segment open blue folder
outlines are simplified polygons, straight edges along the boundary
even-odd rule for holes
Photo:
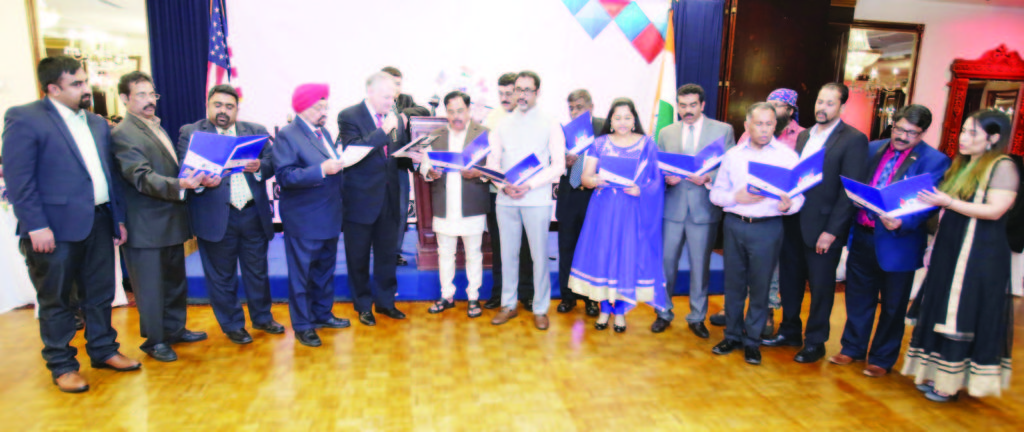
[[[780,199],[781,194],[785,193],[792,198],[815,186],[823,180],[823,168],[825,149],[822,149],[802,160],[794,167],[790,169],[752,161],[748,163],[748,192],[774,199]]]
[[[608,187],[617,188],[625,188],[635,186],[637,178],[645,167],[646,162],[639,159],[608,156],[601,156],[599,163],[599,168],[598,173],[601,178],[608,183]]]
[[[427,156],[433,166],[437,169],[444,172],[457,172],[469,169],[480,162],[489,154],[490,150],[489,146],[488,133],[485,132],[464,147],[463,152],[435,151],[428,151]]]
[[[475,165],[473,168],[479,171],[486,177],[497,183],[510,184],[516,186],[520,186],[541,171],[543,168],[539,159],[535,154],[531,153],[508,170],[504,172],[493,170],[480,165]]]
[[[688,155],[666,152],[658,152],[658,166],[664,174],[684,177],[691,176],[701,176],[717,168],[720,164],[725,155],[724,140],[723,136],[706,146],[699,152],[695,155]]]
[[[565,138],[567,153],[576,155],[580,155],[592,146],[595,140],[595,132],[593,129],[592,116],[589,111],[583,113],[563,127]]]
[[[930,210],[937,207],[924,203],[918,199],[918,192],[925,191],[931,191],[934,187],[933,179],[930,174],[923,174],[899,181],[882,188],[876,188],[842,176],[840,177],[847,194],[851,199],[866,209],[878,214],[882,214],[894,218]]]
[[[265,135],[237,137],[197,131],[191,136],[188,150],[182,163],[179,178],[189,177],[196,171],[203,172],[209,175],[227,176],[244,170],[244,166],[251,161],[259,159],[261,153],[268,140],[269,136]]]

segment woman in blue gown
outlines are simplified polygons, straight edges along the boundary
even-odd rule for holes
[[[621,333],[626,330],[625,313],[639,302],[646,302],[660,310],[665,308],[665,280],[662,267],[662,213],[664,201],[664,181],[657,162],[658,149],[655,141],[644,133],[633,102],[627,98],[619,98],[613,102],[602,132],[586,155],[582,182],[585,187],[596,189],[591,199],[573,261],[569,283],[570,290],[601,303],[601,312],[595,325],[598,330],[606,329],[611,316],[615,316],[614,330]],[[638,160],[634,186],[626,188],[614,186],[602,178],[599,172],[602,160],[610,157]]]

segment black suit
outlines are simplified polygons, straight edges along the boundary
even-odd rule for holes
[[[343,186],[344,216],[343,228],[346,259],[354,300],[354,307],[357,312],[370,312],[373,305],[379,309],[393,309],[397,283],[396,273],[397,235],[396,227],[399,222],[399,172],[396,158],[388,156],[399,149],[402,143],[408,141],[403,127],[396,128],[398,139],[393,139],[378,126],[364,101],[339,112],[339,142],[346,148],[351,145],[365,145],[377,148],[362,160],[345,169],[345,181]],[[373,269],[375,285],[370,287],[370,265],[371,249],[374,257]]]
[[[582,186],[573,188],[569,181],[574,166],[566,169],[566,173],[561,177],[557,193],[556,216],[558,221],[559,271],[560,294],[563,303],[575,304],[580,296],[575,293],[568,287],[568,283],[577,242],[581,233],[586,213],[593,190]],[[592,125],[596,139],[606,121],[602,118],[592,117]],[[584,156],[581,155],[575,164],[584,164]]]
[[[94,114],[85,112],[85,120],[94,142],[77,142],[53,100],[45,99],[11,108],[6,113],[3,134],[2,157],[5,163],[5,179],[21,238],[21,247],[37,294],[40,334],[44,347],[42,354],[54,378],[79,369],[76,358],[77,350],[69,344],[75,335],[75,308],[70,301],[76,283],[86,324],[86,350],[93,363],[103,362],[118,353],[117,332],[111,327],[111,304],[114,298],[115,282],[113,237],[120,237],[118,226],[125,218],[121,190],[113,166],[109,128],[105,120]],[[82,151],[93,144],[102,170],[97,174],[105,178],[109,201],[97,207],[92,178]],[[35,253],[28,233],[48,227],[54,235],[55,247],[53,253]]]
[[[185,330],[187,298],[187,284],[185,270],[183,245],[192,235],[189,225],[185,195],[179,185],[178,176],[180,167],[173,153],[167,149],[155,132],[141,118],[128,114],[112,133],[116,161],[123,181],[127,213],[128,240],[124,250],[139,313],[142,336],[148,338],[141,347],[148,348],[161,343],[167,343]],[[165,131],[160,131],[170,140]]]
[[[867,172],[868,140],[864,134],[840,121],[823,144],[825,152],[822,182],[804,193],[805,203],[798,214],[784,217],[784,237],[780,265],[780,293],[783,309],[783,319],[779,328],[779,334],[800,341],[802,326],[800,315],[806,283],[810,285],[811,301],[806,331],[806,345],[822,345],[829,339],[829,321],[834,301],[836,269],[850,232],[850,227],[856,208],[846,194],[839,177],[843,176],[861,181],[865,179]],[[814,248],[823,231],[833,235],[835,239],[826,253],[818,254]],[[799,133],[796,150],[801,155],[810,136],[811,128]]]
[[[241,210],[231,204],[232,186],[230,177],[225,177],[218,187],[192,191],[188,195],[188,206],[191,223],[197,238],[210,300],[215,316],[224,332],[238,331],[245,327],[245,315],[239,299],[237,270],[240,265],[251,320],[253,324],[269,324],[272,320],[267,254],[269,241],[273,238],[272,212],[265,181],[275,174],[271,158],[272,148],[268,143],[260,155],[261,166],[257,173],[243,173],[235,174],[244,178],[253,198]],[[192,134],[196,131],[217,134],[218,130],[207,118],[181,127],[176,150],[180,160],[185,157]],[[269,135],[266,129],[258,124],[239,121],[235,123],[235,136]]]

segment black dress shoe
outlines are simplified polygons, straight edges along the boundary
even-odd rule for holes
[[[406,318],[406,315],[397,309],[396,308],[384,309],[379,309],[379,308],[375,311],[380,314],[396,320],[402,320]]]
[[[295,333],[296,340],[303,345],[311,347],[318,347],[322,345],[322,341],[321,340],[313,329],[303,331]]]
[[[399,266],[405,266],[408,264],[407,262],[401,254],[397,254],[396,265]]]
[[[556,309],[558,313],[567,313],[571,311],[575,308],[576,304],[577,303],[561,302],[560,303]]]
[[[780,333],[773,338],[767,339],[763,339],[761,343],[762,345],[770,347],[789,346],[794,347],[798,347],[802,345],[802,341],[798,338],[790,338]]]
[[[249,333],[243,328],[235,331],[226,332],[226,336],[228,337],[230,341],[236,344],[248,344],[253,342],[253,340]]]
[[[350,327],[350,321],[346,319],[340,319],[332,316],[332,317],[325,321],[317,323],[317,327],[327,328],[331,328],[338,329]]]
[[[807,345],[794,357],[794,361],[801,363],[813,363],[818,361],[824,357],[826,352],[824,345],[817,344],[819,345]]]
[[[495,309],[500,308],[501,304],[500,296],[495,296],[497,297],[493,297],[484,303],[482,306],[485,309]]]
[[[709,339],[710,335],[709,331],[703,322],[698,322],[694,323],[689,323],[688,326],[691,331],[697,336],[704,339]]]
[[[747,346],[745,349],[745,360],[748,364],[755,365],[761,365],[761,354],[759,348],[755,347]]]
[[[596,330],[601,331],[605,330],[608,328],[608,324],[606,321],[605,323],[595,322],[594,327]]]
[[[599,305],[596,301],[585,301],[585,311],[587,316],[593,317],[597,317],[600,312]]]
[[[180,333],[174,336],[170,337],[168,343],[172,345],[180,343],[191,343],[206,340],[208,337],[207,333],[203,332],[196,332],[185,329],[183,329]]]
[[[363,325],[370,326],[375,326],[376,322],[375,318],[372,312],[366,311],[368,312],[359,312],[359,320]]]
[[[726,320],[724,312],[720,312],[712,315],[709,318],[709,322],[714,326],[722,327],[726,325]]]
[[[74,321],[75,319],[75,325],[76,331],[80,331],[84,329],[85,325],[85,322],[83,313],[80,310],[75,312]]]
[[[162,362],[172,362],[177,360],[178,358],[173,349],[168,344],[160,343],[149,347],[141,348],[142,351],[151,357]]]
[[[660,333],[665,331],[669,327],[671,322],[660,317],[659,316],[651,326],[651,331],[654,333]]]
[[[725,339],[714,347],[712,349],[712,353],[719,355],[724,355],[730,353],[735,350],[741,347],[742,343],[739,341],[729,339]]]
[[[257,324],[253,324],[253,328],[271,334],[284,334],[285,330],[284,326],[272,320],[267,323]]]

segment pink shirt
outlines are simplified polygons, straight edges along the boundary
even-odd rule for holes
[[[795,121],[791,120],[787,126],[778,137],[774,138],[779,142],[785,145],[794,151],[799,133],[807,129],[802,127]],[[745,131],[737,143],[742,143],[749,139],[749,134]]]
[[[870,185],[874,187],[885,186],[891,184],[894,179],[896,170],[902,165],[913,150],[912,148],[902,151],[893,168],[893,172],[890,176],[885,185],[879,185],[879,179],[883,169],[890,159],[896,156],[896,152],[890,143],[887,147],[872,177]],[[871,228],[875,228],[875,222],[868,215],[866,210],[860,209],[857,214],[856,219],[858,224]]]

